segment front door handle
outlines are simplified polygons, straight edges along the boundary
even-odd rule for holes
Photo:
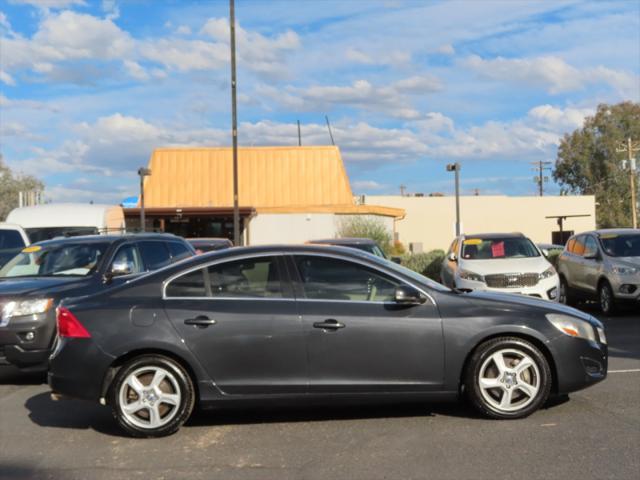
[[[187,325],[191,325],[203,328],[205,328],[211,325],[215,325],[217,323],[215,319],[211,319],[203,315],[194,318],[190,318],[183,321]]]
[[[341,323],[334,319],[328,319],[321,322],[317,322],[313,323],[313,327],[315,328],[328,329],[333,330],[340,329],[345,327],[345,324]]]

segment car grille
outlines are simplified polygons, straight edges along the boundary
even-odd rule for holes
[[[535,273],[526,273],[522,274],[518,273],[513,273],[511,274],[494,274],[485,276],[485,280],[488,287],[495,288],[517,288],[532,287],[537,285],[539,280],[539,274]]]

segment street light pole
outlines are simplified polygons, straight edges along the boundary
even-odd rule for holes
[[[234,245],[240,246],[241,242],[240,237],[240,222],[238,192],[238,149],[237,126],[237,107],[236,90],[237,86],[236,81],[236,55],[235,32],[235,15],[234,0],[230,0],[230,37],[231,59],[231,83],[232,105],[232,130],[233,152],[233,213],[234,235]]]
[[[146,231],[145,218],[145,214],[144,191],[144,176],[151,176],[151,170],[147,168],[142,167],[138,169],[138,174],[140,177],[140,217],[141,231],[144,232]]]
[[[455,191],[456,213],[456,226],[455,224],[456,232],[456,236],[460,236],[460,205],[459,184],[459,180],[460,164],[456,162],[456,163],[447,165],[447,171],[455,171]]]

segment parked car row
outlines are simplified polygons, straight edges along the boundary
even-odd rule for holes
[[[560,278],[537,246],[521,234],[463,235],[454,240],[442,268],[444,286],[392,262],[373,241],[357,239],[316,241],[303,246],[225,248],[231,244],[213,239],[185,239],[165,234],[78,237],[50,240],[26,247],[0,270],[0,359],[30,370],[47,370],[53,398],[75,397],[110,405],[117,423],[132,436],[155,437],[176,432],[198,404],[202,408],[270,401],[361,402],[392,397],[396,401],[468,398],[481,413],[493,419],[522,418],[539,408],[550,395],[569,393],[601,381],[607,374],[607,344],[603,325],[590,315],[552,301],[561,296]],[[195,255],[208,247],[212,252]]]

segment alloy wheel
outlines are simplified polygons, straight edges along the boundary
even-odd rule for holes
[[[164,368],[157,366],[146,366],[135,370],[128,375],[119,390],[119,407],[123,416],[128,422],[142,429],[156,429],[167,425],[176,415],[182,400],[182,396],[179,384],[174,374]]]
[[[612,294],[610,289],[607,284],[603,284],[600,289],[600,306],[603,313],[607,314],[611,311],[612,299]]]
[[[481,395],[487,404],[498,412],[516,412],[525,408],[534,401],[541,388],[541,376],[537,365],[533,358],[521,350],[509,348],[496,351],[484,361],[479,371],[478,384]]]

